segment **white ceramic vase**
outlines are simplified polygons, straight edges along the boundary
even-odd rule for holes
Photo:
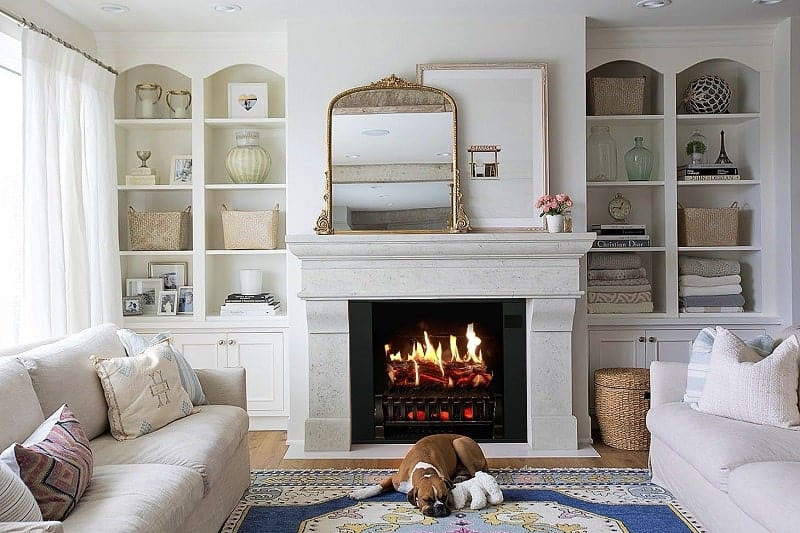
[[[564,232],[565,216],[560,214],[558,215],[546,215],[546,219],[547,227],[549,233],[560,233]]]
[[[225,159],[226,170],[231,180],[235,183],[263,183],[271,168],[271,158],[268,152],[259,145],[260,137],[259,132],[254,130],[242,130],[235,133],[236,146],[230,150]]]
[[[262,291],[262,271],[257,269],[243,269],[239,271],[240,277],[240,290],[243,295],[259,295]]]

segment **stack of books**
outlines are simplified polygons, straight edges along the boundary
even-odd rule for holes
[[[734,165],[730,164],[691,164],[678,167],[678,179],[682,181],[709,181],[732,180],[740,180],[740,176],[738,168]]]
[[[650,247],[650,238],[647,232],[646,225],[640,224],[592,224],[591,231],[596,232],[598,236],[593,245],[594,248],[629,248]]]
[[[245,295],[237,293],[229,294],[220,310],[220,316],[237,317],[256,317],[273,316],[277,315],[280,309],[280,302],[275,296],[268,293],[263,293],[255,295]]]
[[[157,171],[148,167],[140,167],[130,170],[126,176],[126,186],[134,186],[157,185]]]

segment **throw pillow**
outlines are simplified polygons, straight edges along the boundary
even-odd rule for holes
[[[128,356],[133,356],[138,355],[143,352],[150,346],[168,339],[171,348],[174,352],[180,375],[181,384],[189,395],[193,405],[207,405],[208,402],[195,371],[180,351],[173,346],[171,341],[171,337],[169,333],[160,333],[149,340],[130,329],[118,329],[117,334],[125,348]]]
[[[4,463],[0,462],[0,522],[33,522],[42,520],[42,515],[34,496],[21,479]]]
[[[706,379],[710,357],[716,333],[714,328],[707,327],[699,332],[692,346],[692,351],[688,368],[686,389],[683,401],[689,403],[697,403],[700,398]],[[747,342],[748,346],[754,349],[761,357],[765,357],[771,353],[776,344],[776,340],[767,335],[761,335]]]
[[[192,414],[193,406],[188,394],[182,387],[175,355],[166,340],[149,347],[142,353],[133,357],[111,358],[91,357],[101,382],[108,405],[108,415],[112,436],[118,440],[133,439],[158,429],[178,419]]]
[[[22,444],[14,443],[0,455],[0,460],[21,478],[32,494],[38,504],[43,520],[63,521],[73,509],[83,494],[90,481],[93,470],[93,457],[86,434],[78,421],[65,404],[34,431],[32,435]]]
[[[798,408],[798,379],[800,372],[800,345],[796,336],[791,336],[780,344],[771,355],[764,358],[725,328],[717,327],[707,378],[697,409],[702,412],[753,423],[782,427],[800,426],[800,412]]]

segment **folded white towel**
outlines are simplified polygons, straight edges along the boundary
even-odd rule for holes
[[[627,292],[641,292],[652,291],[652,287],[649,283],[641,285],[629,285],[607,286],[596,286],[588,285],[588,292],[591,293],[595,292],[598,293]]]
[[[691,313],[740,313],[744,311],[743,307],[716,307],[706,306],[704,307],[688,307],[682,308],[682,312]]]
[[[707,277],[696,275],[681,275],[679,278],[679,284],[683,286],[704,287],[727,285],[733,285],[741,283],[741,276],[737,275],[732,275],[713,277]]]
[[[679,296],[706,296],[729,295],[742,294],[742,288],[740,284],[729,285],[706,287],[689,287],[679,286]]]
[[[642,302],[638,303],[629,304],[619,303],[591,303],[587,304],[589,314],[623,314],[646,313],[652,313],[654,308],[653,303],[651,302]]]

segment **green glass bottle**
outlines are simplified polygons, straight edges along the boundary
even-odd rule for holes
[[[649,181],[651,177],[654,157],[651,151],[643,146],[643,137],[635,137],[635,146],[625,154],[625,163],[627,176],[629,181]]]

